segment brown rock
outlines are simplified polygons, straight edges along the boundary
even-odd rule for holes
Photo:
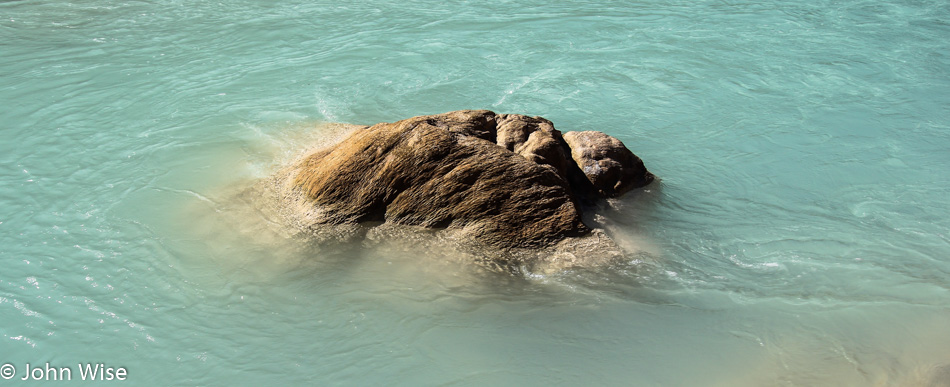
[[[585,147],[573,157],[562,134],[543,118],[508,114],[499,115],[485,110],[470,110],[411,118],[393,123],[383,123],[357,129],[339,144],[313,153],[278,173],[273,181],[279,206],[286,208],[298,227],[313,229],[321,225],[340,225],[379,222],[456,230],[482,243],[501,248],[530,248],[550,246],[566,238],[588,234],[590,230],[582,221],[577,199],[567,177],[581,174],[574,160],[581,160],[586,166],[596,159],[601,169],[616,169],[615,163],[621,163],[619,172],[590,175],[595,187],[613,184],[613,190],[600,190],[611,195],[631,187],[627,166],[621,164],[632,160],[618,149],[629,152],[622,144],[603,148],[604,137],[620,142],[608,136],[580,135],[575,142]]]
[[[641,159],[628,150],[620,140],[600,132],[592,131],[567,132],[562,137],[569,147],[573,159],[595,191],[606,197],[617,197],[632,189],[645,186],[654,180],[655,176],[647,171]]]
[[[548,166],[562,177],[566,178],[571,164],[569,152],[565,150],[564,143],[561,132],[555,129],[551,122],[543,118],[512,114],[497,115],[497,144],[531,161],[544,166]]]
[[[487,111],[462,111],[433,116],[416,117],[394,123],[383,123],[359,130],[333,148],[319,152],[304,159],[293,179],[300,193],[321,210],[316,223],[337,224],[376,221],[431,227],[463,229],[477,239],[497,247],[523,247],[547,245],[569,236],[587,232],[575,203],[569,195],[564,179],[553,171],[494,144],[486,139],[493,137],[495,114]]]

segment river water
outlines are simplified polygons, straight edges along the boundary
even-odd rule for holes
[[[282,384],[360,385],[923,386],[950,386],[950,19],[950,4],[942,0],[869,1],[673,0],[578,2],[559,4],[534,0],[475,2],[368,1],[351,4],[323,1],[56,1],[0,1],[0,362],[15,367],[11,385],[21,383],[28,364],[72,367],[74,381],[83,362],[125,368],[131,384],[233,385]],[[433,251],[382,242],[328,248],[278,232],[234,197],[312,145],[335,138],[325,122],[368,124],[460,109],[478,109],[543,116],[561,130],[599,130],[622,139],[662,181],[601,207],[602,227],[636,256],[628,265],[516,277],[481,272]]]

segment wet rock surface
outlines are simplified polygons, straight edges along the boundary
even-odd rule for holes
[[[290,218],[295,227],[317,234],[326,226],[402,225],[447,230],[451,236],[500,249],[540,249],[564,244],[564,240],[588,237],[593,230],[582,221],[581,203],[592,198],[617,196],[631,189],[648,184],[654,179],[640,160],[618,140],[600,132],[569,132],[563,135],[546,119],[513,114],[498,114],[485,110],[465,110],[355,128],[349,136],[335,145],[315,151],[280,171],[268,181],[271,198],[285,218]],[[596,240],[605,240],[599,233]]]
[[[646,170],[642,160],[626,148],[620,140],[600,132],[593,131],[567,132],[563,137],[570,150],[572,158],[580,169],[591,188],[595,190],[598,194],[607,197],[617,197],[633,189],[648,185],[655,178],[653,174]]]

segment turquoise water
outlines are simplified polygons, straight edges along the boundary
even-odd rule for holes
[[[527,385],[864,386],[950,385],[950,15],[946,1],[660,1],[551,4],[539,1],[435,2],[184,1],[0,1],[0,362],[15,365],[18,385],[26,364],[68,366],[91,362],[127,368],[131,384]],[[466,108],[545,116],[563,131],[595,129],[623,139],[663,181],[603,207],[604,228],[640,258],[625,266],[516,278],[477,272],[436,253],[385,243],[329,248],[275,232],[234,195],[309,147],[335,136],[322,122],[369,124]]]

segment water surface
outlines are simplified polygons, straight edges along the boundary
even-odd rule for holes
[[[533,1],[466,2],[370,1],[353,4],[319,1],[21,1],[0,2],[0,131],[0,363],[72,365],[87,361],[127,367],[131,384],[255,384],[748,385],[944,385],[950,383],[950,137],[950,7],[945,1],[714,1],[574,2],[567,4]],[[232,198],[237,191],[333,133],[318,129],[325,122],[367,124],[467,108],[545,116],[561,130],[600,130],[624,140],[663,181],[603,207],[604,226],[618,241],[648,254],[627,266],[522,278],[492,275],[396,244],[326,247],[271,231]]]

